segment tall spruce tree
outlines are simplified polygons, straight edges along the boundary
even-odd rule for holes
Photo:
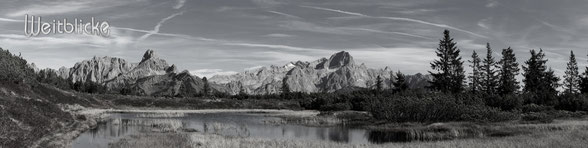
[[[523,66],[524,74],[523,72],[524,79],[523,81],[525,85],[523,91],[529,95],[533,95],[532,100],[526,100],[530,103],[543,104],[548,104],[553,103],[555,94],[557,96],[557,90],[558,84],[559,78],[555,76],[553,70],[547,69],[546,62],[549,60],[544,59],[545,55],[541,48],[539,52],[532,50],[530,51],[531,57],[525,62],[526,66]]]
[[[375,87],[377,92],[381,92],[383,89],[382,90],[383,85],[383,81],[381,77],[381,76],[378,75],[376,79]]]
[[[287,83],[287,77],[284,77],[282,81],[281,92],[282,98],[286,99],[289,98],[290,94],[290,89]]]
[[[588,93],[588,65],[586,68],[585,66],[585,71],[582,75],[580,83],[580,91],[583,95],[584,94]]]
[[[486,47],[487,49],[486,58],[483,59],[482,64],[480,69],[482,78],[481,82],[482,88],[483,91],[487,94],[495,94],[498,86],[498,77],[496,68],[498,63],[495,60],[492,54],[493,53],[489,43],[488,42]]]
[[[563,85],[564,85],[565,92],[569,94],[574,94],[579,92],[580,88],[580,84],[581,78],[578,69],[578,67],[574,53],[571,50],[570,54],[569,61],[567,64],[567,68],[565,72]]]
[[[210,86],[206,77],[203,77],[202,80],[204,84],[203,88],[202,93],[204,96],[208,96],[210,92]]]
[[[439,58],[431,63],[431,68],[438,72],[428,72],[433,76],[433,80],[429,82],[431,84],[430,88],[443,92],[459,93],[463,91],[464,87],[463,85],[465,77],[463,65],[463,62],[460,56],[460,50],[456,46],[456,44],[450,36],[448,30],[443,30],[444,37],[440,41],[439,46],[437,49],[436,54]]]
[[[407,83],[406,80],[405,75],[399,71],[396,74],[396,80],[397,81],[393,82],[393,85],[396,91],[401,92],[407,90],[409,88]]]
[[[469,61],[471,65],[469,66],[472,68],[472,72],[470,76],[468,76],[469,80],[470,80],[469,85],[470,88],[469,88],[472,93],[476,93],[481,91],[481,82],[483,78],[482,77],[480,69],[481,69],[481,65],[480,64],[481,60],[478,55],[475,51],[473,51],[472,56],[472,60],[468,60],[468,63]]]
[[[519,83],[516,79],[516,77],[519,73],[520,68],[519,70],[518,63],[517,64],[516,59],[515,55],[510,47],[506,48],[508,49],[503,49],[502,52],[502,59],[497,63],[499,64],[498,69],[499,67],[498,76],[498,88],[497,90],[500,95],[504,95],[513,94],[517,92],[519,88],[520,88]]]

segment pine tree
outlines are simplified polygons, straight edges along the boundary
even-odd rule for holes
[[[498,65],[496,64],[498,64],[493,57],[492,54],[493,53],[489,43],[487,43],[487,51],[486,58],[483,59],[482,64],[480,69],[482,78],[481,82],[482,88],[483,91],[487,94],[495,94],[498,86],[498,79],[497,70],[495,69]]]
[[[282,81],[282,85],[281,89],[282,93],[281,92],[282,98],[287,99],[285,98],[289,97],[290,93],[290,89],[287,83],[287,77],[284,77]]]
[[[564,78],[564,82],[565,92],[569,94],[573,94],[578,93],[581,79],[578,71],[578,67],[574,53],[571,50],[570,55],[569,61],[567,64],[567,68],[565,72]]]
[[[381,76],[378,75],[376,79],[375,87],[377,92],[381,92],[382,90],[383,81],[381,77]]]
[[[463,61],[459,55],[460,51],[456,46],[456,44],[450,36],[448,30],[444,30],[444,38],[440,41],[439,46],[437,49],[436,54],[439,58],[431,63],[431,68],[437,72],[428,71],[433,77],[433,81],[430,81],[431,85],[430,87],[436,90],[443,92],[459,93],[459,92],[463,91],[463,85],[465,77],[463,66]]]
[[[396,80],[397,81],[393,82],[393,85],[396,91],[400,92],[404,91],[408,89],[408,85],[406,81],[405,75],[399,71],[396,74]]]
[[[555,76],[553,70],[547,68],[546,63],[548,59],[544,59],[545,55],[541,48],[539,52],[537,52],[534,50],[530,50],[531,56],[525,63],[528,66],[523,66],[524,74],[523,73],[524,79],[523,81],[525,85],[523,91],[531,95],[535,95],[532,100],[526,100],[531,103],[542,104],[548,104],[553,103],[554,95],[557,95],[557,90],[558,84],[559,78]]]
[[[202,91],[204,96],[208,96],[210,91],[210,86],[206,77],[203,77],[202,80],[204,84],[203,89]]]
[[[580,86],[580,91],[583,95],[584,94],[588,93],[588,67],[585,67],[585,72],[584,72],[582,77],[581,78],[580,85],[579,88]]]
[[[499,61],[498,82],[498,88],[497,90],[499,94],[504,95],[513,94],[517,92],[519,88],[520,88],[519,83],[516,79],[516,77],[519,73],[520,68],[519,70],[518,63],[517,64],[516,59],[515,55],[510,47],[506,48],[508,49],[503,49],[502,54],[503,58]]]
[[[470,81],[469,83],[470,89],[471,92],[476,93],[480,91],[481,89],[481,84],[482,78],[480,68],[481,70],[481,66],[480,64],[481,60],[478,56],[478,54],[474,51],[473,50],[472,56],[472,60],[469,60],[467,61],[471,63],[470,67],[472,68],[472,73],[469,73],[472,75],[468,76],[468,77]]]

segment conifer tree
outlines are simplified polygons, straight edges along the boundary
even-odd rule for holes
[[[499,70],[498,79],[498,88],[497,90],[499,94],[504,95],[513,94],[517,92],[519,88],[520,88],[519,83],[516,79],[516,77],[519,73],[520,68],[519,70],[518,63],[517,64],[516,59],[515,55],[510,47],[506,48],[508,49],[503,49],[502,54],[502,59],[498,62],[499,66],[498,65]]]
[[[210,91],[210,86],[206,77],[203,77],[202,80],[204,84],[202,92],[204,96],[208,96]]]
[[[436,55],[440,58],[431,63],[431,68],[438,72],[428,72],[433,76],[433,80],[429,82],[431,84],[430,88],[443,92],[459,93],[463,91],[463,85],[465,77],[463,66],[463,62],[460,56],[460,50],[456,46],[456,44],[450,36],[448,30],[443,30],[444,38],[440,41],[439,46],[436,51]]]
[[[531,57],[525,62],[526,66],[523,66],[524,74],[523,73],[524,79],[523,81],[525,85],[523,91],[531,95],[534,95],[533,100],[526,100],[531,103],[542,104],[548,104],[553,103],[554,95],[557,95],[557,90],[558,84],[559,78],[555,76],[553,70],[547,68],[546,63],[548,59],[544,59],[545,55],[541,48],[539,52],[532,50],[530,51]]]
[[[282,81],[282,85],[281,89],[282,93],[281,94],[283,98],[285,98],[289,97],[290,93],[290,89],[287,83],[287,77],[284,77]]]
[[[581,79],[579,88],[581,93],[584,94],[588,93],[588,67],[585,67],[585,71],[582,76]]]
[[[478,54],[474,51],[473,50],[472,56],[472,60],[469,60],[467,61],[471,63],[470,67],[472,68],[472,73],[469,73],[472,75],[468,76],[468,77],[470,81],[469,83],[470,89],[471,92],[476,93],[480,91],[481,89],[481,82],[482,78],[480,68],[481,70],[481,66],[480,64],[481,60],[478,56]]]
[[[488,42],[486,47],[487,49],[486,58],[483,59],[482,64],[480,69],[482,78],[481,82],[482,88],[483,91],[487,94],[495,94],[498,86],[498,79],[497,70],[495,69],[498,65],[496,64],[498,64],[493,57],[492,54],[493,53],[489,43]]]
[[[376,85],[375,87],[377,92],[381,92],[382,90],[383,81],[381,77],[381,76],[378,75],[376,79],[376,81],[375,85]]]
[[[397,81],[393,82],[393,85],[396,91],[400,92],[404,91],[408,89],[408,85],[406,81],[405,75],[399,71],[396,74],[396,80]]]
[[[567,68],[565,72],[564,79],[564,83],[563,81],[565,92],[569,94],[574,94],[579,92],[580,83],[581,79],[579,74],[578,67],[574,53],[571,50],[570,54],[569,61],[567,64]]]

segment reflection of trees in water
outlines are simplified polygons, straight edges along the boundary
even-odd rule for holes
[[[327,140],[327,135],[326,137],[327,129],[325,128],[318,128],[316,131],[316,133],[317,137],[321,140]]]
[[[329,128],[328,131],[329,139],[333,141],[340,142],[348,143],[349,142],[350,132],[349,134],[349,129],[345,128]]]
[[[370,131],[368,134],[368,141],[372,143],[377,143],[396,142],[406,142],[410,141],[408,134],[406,131]]]

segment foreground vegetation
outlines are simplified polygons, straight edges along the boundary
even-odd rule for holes
[[[161,125],[166,123],[157,123],[157,126],[145,125],[153,129],[131,135],[109,144],[112,147],[220,147],[285,147],[289,148],[308,147],[582,147],[588,143],[585,139],[588,138],[588,121],[575,119],[571,120],[566,119],[564,120],[557,120],[552,123],[546,124],[521,124],[510,122],[505,122],[490,124],[456,123],[457,122],[442,123],[438,123],[420,126],[416,125],[399,125],[377,126],[383,130],[404,130],[412,132],[405,137],[421,137],[419,141],[392,143],[366,144],[353,144],[325,141],[304,140],[292,139],[270,139],[249,137],[231,136],[225,136],[213,133],[205,133],[193,130],[188,130],[175,126],[171,122],[169,126]],[[375,135],[379,138],[385,138],[381,135]]]

